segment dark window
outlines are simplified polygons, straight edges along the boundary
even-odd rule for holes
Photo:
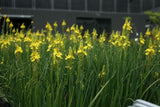
[[[15,0],[16,2],[16,7],[21,8],[31,8],[32,6],[32,0]]]
[[[88,10],[95,11],[99,11],[99,0],[88,0]]]
[[[128,0],[117,0],[117,11],[120,12],[127,12],[128,6]]]
[[[72,10],[84,10],[85,8],[85,1],[83,0],[72,0],[71,2],[71,6]]]
[[[101,10],[106,11],[108,12],[109,10],[109,12],[112,11],[114,11],[114,0],[103,0],[102,7],[103,5],[103,9]]]
[[[133,12],[140,12],[141,11],[140,8],[140,0],[130,0],[130,11]]]
[[[12,0],[0,0],[0,7],[12,7]]]
[[[47,9],[51,9],[51,0],[36,0],[36,8],[42,8]]]
[[[54,0],[54,5],[55,9],[68,9],[68,2],[67,4],[68,0]]]
[[[91,33],[94,27],[96,29],[98,34],[101,34],[104,30],[108,33],[111,33],[111,19],[105,18],[79,18],[81,17],[77,18],[76,22],[79,26],[82,25],[83,25],[84,29],[84,31],[89,30],[90,32]]]
[[[23,22],[26,28],[25,29],[31,29],[32,28],[32,24],[31,24],[32,18],[26,18],[24,17],[24,18],[19,18],[19,17],[10,17],[10,20],[13,24],[15,26],[13,28],[15,28],[15,29],[20,29],[20,27]],[[4,24],[4,18],[3,18],[0,20],[0,35],[2,33],[2,31],[5,33],[6,32],[6,27],[5,28],[6,24]],[[2,30],[3,29],[3,30]]]

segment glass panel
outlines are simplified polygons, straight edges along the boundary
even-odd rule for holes
[[[0,0],[0,7],[12,7],[12,0]]]
[[[130,8],[131,12],[140,12],[141,11],[140,8],[140,0],[132,0],[130,3]]]
[[[103,0],[103,3],[102,1],[103,4],[102,3],[103,8],[102,10],[104,11],[108,11],[106,12],[110,11],[108,12],[113,11],[114,11],[114,0],[110,1],[112,0]]]
[[[117,11],[120,12],[127,12],[128,4],[128,0],[117,0]]]
[[[95,11],[99,11],[99,0],[88,0],[88,10]]]
[[[51,9],[51,0],[36,0],[36,8],[40,8]]]
[[[85,1],[83,0],[72,0],[71,2],[71,6],[72,10],[84,10],[85,8]]]
[[[32,6],[32,0],[15,0],[16,4],[16,7],[21,8],[31,8]]]
[[[146,10],[152,9],[152,0],[143,0],[143,8],[144,12]]]
[[[55,5],[54,4],[55,9],[68,9],[68,0],[56,0],[54,1]]]
[[[155,7],[160,7],[160,0],[155,0]]]

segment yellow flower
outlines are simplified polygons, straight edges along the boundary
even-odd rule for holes
[[[6,23],[9,23],[10,21],[10,19],[8,17],[6,20]]]
[[[131,32],[132,34],[132,30],[131,23],[129,19],[130,18],[126,18],[125,22],[123,26],[123,29]]]
[[[66,32],[68,32],[69,34],[70,30],[69,27],[68,29],[67,27]]]
[[[30,62],[35,62],[35,61],[39,62],[40,56],[38,52],[34,50],[31,54],[30,60],[32,61]]]
[[[47,22],[46,27],[47,30],[52,31],[53,29],[49,22]]]
[[[148,37],[152,34],[151,33],[150,30],[148,29],[150,28],[148,28],[145,34],[147,38]]]
[[[62,25],[63,27],[66,26],[66,23],[64,19],[62,22]]]
[[[21,29],[25,29],[25,26],[23,22],[22,25],[20,27]]]
[[[106,74],[105,71],[105,66],[104,64],[102,70],[98,75],[98,77],[102,79]]]
[[[13,29],[12,32],[15,33],[15,29]]]
[[[145,40],[142,38],[140,38],[140,43],[143,44],[145,43]]]
[[[40,42],[33,42],[30,44],[30,48],[33,50],[38,50],[40,45]]]
[[[157,78],[159,77],[159,73],[157,72],[155,72],[154,77]]]
[[[101,35],[100,34],[99,42],[101,43],[105,42],[106,39],[104,33]]]
[[[17,45],[16,44],[16,49],[14,53],[16,54],[19,53],[23,53],[23,51],[21,47]]]
[[[49,44],[47,51],[48,52],[51,50],[52,46],[52,44]]]
[[[65,59],[65,60],[74,59],[76,58],[73,56],[73,52],[71,46],[69,49],[69,52]]]
[[[56,29],[58,26],[57,21],[56,23],[55,21],[53,25]]]
[[[79,48],[77,52],[79,54],[83,54],[87,56],[87,53],[84,49],[83,45],[83,41],[81,41],[80,44]]]
[[[9,28],[13,28],[13,24],[12,21],[9,25]]]
[[[7,16],[6,14],[2,17],[4,17],[4,19],[8,17]]]
[[[32,20],[31,23],[32,24],[35,22]]]
[[[84,28],[83,25],[81,25],[80,28],[81,32]]]
[[[0,62],[1,66],[4,62],[4,57],[2,57],[2,61]]]
[[[98,35],[96,29],[93,29],[92,36],[93,34],[93,39],[96,39]]]
[[[75,24],[73,24],[70,29],[72,30],[70,31],[74,31],[75,29]]]
[[[151,56],[156,55],[156,53],[153,47],[154,46],[149,46],[149,48],[145,50],[145,55],[147,56]]]
[[[60,52],[59,51],[57,48],[54,48],[54,50],[53,55],[61,59],[64,59],[62,57],[62,53]]]
[[[24,39],[24,42],[31,42],[32,41],[27,35]]]

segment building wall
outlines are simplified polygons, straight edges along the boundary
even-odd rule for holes
[[[59,25],[59,29],[60,29],[61,23],[63,19],[66,20],[67,24],[67,26],[71,26],[73,24],[77,23],[77,19],[80,18],[87,18],[99,20],[100,19],[106,20],[104,19],[108,19],[112,22],[105,28],[110,28],[110,31],[114,30],[121,30],[124,22],[124,17],[130,16],[131,18],[132,16],[132,22],[134,26],[134,31],[139,32],[144,32],[145,30],[145,24],[148,17],[146,15],[142,14],[136,14],[118,13],[108,13],[90,12],[70,11],[59,11],[41,10],[23,9],[10,9],[2,8],[1,12],[2,14],[15,15],[33,15],[33,19],[32,19],[34,22],[33,27],[34,25],[34,30],[40,29],[44,28],[47,22],[49,22],[52,24],[56,21],[57,21]],[[91,27],[90,29],[92,29]],[[112,32],[108,32],[110,33]]]

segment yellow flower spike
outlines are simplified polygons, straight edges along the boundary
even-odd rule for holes
[[[146,31],[145,36],[148,37],[152,34],[151,33],[149,27]]]
[[[62,53],[60,52],[59,51],[57,48],[54,48],[54,50],[53,55],[61,59],[64,59],[62,57]]]
[[[101,43],[105,42],[106,38],[105,37],[104,31],[101,36],[100,34],[99,42]]]
[[[83,45],[83,41],[81,39],[80,43],[79,48],[77,52],[77,54],[83,54],[87,56],[87,53],[84,49]]]
[[[1,65],[4,64],[4,57],[2,57],[2,59],[0,63]]]
[[[154,77],[157,78],[159,77],[159,73],[157,72],[155,72]]]
[[[66,60],[72,59],[71,60],[76,58],[73,56],[73,51],[71,47],[69,47],[69,52],[65,59]]]
[[[47,30],[52,31],[53,29],[49,22],[47,22],[46,27]]]
[[[48,52],[51,50],[52,46],[52,44],[49,44],[47,51]]]
[[[16,54],[19,53],[23,53],[23,51],[21,47],[17,45],[16,44],[16,49],[14,53]]]
[[[14,29],[13,28],[12,33],[15,33],[17,31]]]
[[[145,55],[147,56],[151,56],[156,55],[156,52],[154,48],[154,45],[152,45],[152,41],[150,39],[149,43],[149,47],[145,50]]]
[[[56,29],[58,26],[57,21],[56,22],[55,21],[53,25]]]
[[[65,27],[66,25],[66,23],[64,19],[62,22],[62,26]]]
[[[83,25],[81,25],[80,28],[81,32],[84,28]]]
[[[36,35],[37,36],[41,35],[40,34],[39,30],[37,30]]]
[[[98,35],[96,29],[94,28],[92,33],[93,37],[93,39],[96,39]]]
[[[70,31],[74,31],[75,29],[75,24],[73,24],[70,29],[72,30]]]
[[[88,30],[86,31],[85,32],[83,38],[88,38],[90,34],[89,35],[89,30]]]
[[[6,13],[3,17],[5,20],[7,17]]]
[[[23,22],[22,25],[20,27],[21,29],[25,29],[25,26]]]
[[[126,18],[125,22],[123,26],[123,30],[126,30],[131,32],[132,34],[132,29],[130,20],[128,19],[130,18]]]
[[[78,25],[74,31],[76,34],[80,34],[80,32],[78,28]]]
[[[35,62],[35,61],[39,62],[40,57],[39,53],[35,50],[31,53],[30,61],[31,59],[31,62]]]
[[[68,29],[67,27],[66,32],[69,33],[70,31],[69,27]]]
[[[14,26],[12,22],[9,24],[9,28],[13,28],[13,26]]]
[[[104,64],[102,70],[98,75],[98,77],[102,79],[106,74],[105,71],[105,66]]]
[[[8,17],[6,20],[6,23],[9,23],[10,21],[10,19]]]
[[[145,43],[145,39],[143,37],[142,33],[140,33],[140,42],[139,40],[140,44],[144,45]]]
[[[32,20],[31,23],[32,24],[35,22]]]

